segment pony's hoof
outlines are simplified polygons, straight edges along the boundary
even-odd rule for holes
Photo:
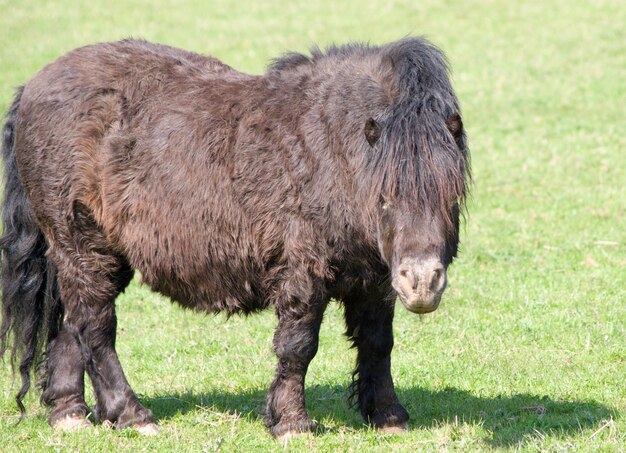
[[[138,425],[134,426],[134,429],[142,435],[147,436],[154,436],[158,434],[159,434],[160,430],[158,426],[154,423],[145,423],[147,424]]]
[[[384,426],[383,426],[379,429],[383,432],[391,434],[402,434],[408,431],[408,423],[404,423],[400,425]]]
[[[68,415],[56,421],[52,424],[52,428],[55,430],[70,432],[77,431],[92,426],[92,423],[84,417],[80,416],[73,415]]]
[[[301,437],[306,435],[310,435],[313,434],[309,431],[302,431],[290,430],[292,431],[287,431],[277,436],[276,435],[276,440],[284,446],[287,446],[291,440],[297,437]]]
[[[110,430],[114,429],[114,423],[109,420],[104,420],[101,424],[101,426],[103,429]]]
[[[299,420],[288,422],[282,422],[270,428],[270,431],[277,441],[286,446],[289,442],[292,439],[299,436],[314,434],[319,432],[324,428],[313,420],[307,417]]]

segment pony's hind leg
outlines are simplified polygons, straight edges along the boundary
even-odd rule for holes
[[[115,350],[116,330],[115,298],[130,282],[133,272],[125,258],[110,250],[104,237],[93,222],[79,221],[82,214],[75,212],[76,229],[67,235],[58,235],[49,257],[56,265],[59,290],[64,312],[62,328],[60,336],[70,334],[75,340],[73,344],[69,339],[62,344],[71,351],[71,359],[48,364],[48,402],[54,406],[51,416],[55,416],[65,404],[63,399],[55,398],[53,390],[64,386],[65,371],[71,361],[74,365],[72,373],[73,384],[77,386],[81,368],[77,363],[82,363],[92,381],[97,403],[94,412],[97,421],[108,421],[117,428],[135,426],[148,435],[156,431],[151,411],[142,406],[127,381]],[[80,351],[80,359],[76,351]]]
[[[43,384],[43,392],[41,398],[43,404],[53,408],[49,418],[50,425],[55,428],[66,430],[73,430],[89,425],[87,418],[89,410],[84,399],[84,379],[85,367],[83,358],[76,338],[63,328],[54,339],[49,343],[46,354],[46,378]]]
[[[96,421],[108,421],[118,428],[122,428],[133,425],[142,426],[153,423],[152,412],[142,406],[127,381],[115,350],[116,330],[115,298],[130,281],[132,274],[127,265],[110,257],[104,269],[94,273],[93,269],[103,265],[96,260],[87,260],[81,256],[80,267],[68,266],[64,269],[59,268],[59,287],[65,311],[63,329],[71,334],[76,340],[87,372],[92,381],[97,404],[94,409]],[[91,261],[91,269],[86,269],[86,264]],[[97,259],[102,259],[106,256],[100,255]]]

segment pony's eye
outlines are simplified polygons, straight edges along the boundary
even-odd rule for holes
[[[461,142],[463,134],[463,125],[462,120],[458,112],[455,112],[448,117],[446,121],[446,125],[448,129],[452,135],[457,145],[461,146]]]
[[[381,133],[381,128],[378,122],[372,118],[369,118],[366,122],[364,128],[364,133],[367,140],[370,146],[374,146],[380,137]]]

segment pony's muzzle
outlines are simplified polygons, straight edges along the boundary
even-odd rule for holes
[[[434,311],[438,306],[447,284],[446,270],[440,260],[436,259],[421,260],[413,258],[403,258],[393,274],[392,284],[404,306],[410,311],[416,313],[428,313]]]

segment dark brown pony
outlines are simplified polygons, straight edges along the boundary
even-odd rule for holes
[[[17,396],[18,406],[29,388],[32,366],[43,363],[42,402],[51,407],[50,424],[62,428],[84,425],[89,410],[84,399],[84,371],[92,380],[97,402],[95,418],[121,427],[134,426],[150,432],[154,428],[152,412],[142,406],[127,382],[115,350],[116,328],[115,297],[127,287],[136,269],[150,287],[186,307],[206,312],[248,313],[272,306],[280,320],[273,341],[279,364],[267,398],[265,422],[275,437],[316,429],[304,408],[304,381],[308,365],[317,352],[319,328],[325,308],[332,297],[344,303],[348,336],[358,351],[352,393],[365,420],[379,429],[405,429],[409,416],[396,397],[390,371],[393,311],[396,294],[408,310],[422,314],[436,309],[446,285],[446,270],[457,252],[460,212],[463,208],[470,163],[457,100],[450,84],[443,53],[421,38],[409,38],[380,47],[356,44],[279,57],[262,77],[243,74],[213,58],[169,47],[133,40],[89,46],[73,51],[47,66],[17,93],[4,128],[5,198],[3,208],[1,353],[10,347],[12,363],[19,369],[23,384]]]

